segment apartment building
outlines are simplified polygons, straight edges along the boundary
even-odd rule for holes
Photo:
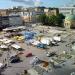
[[[4,28],[9,27],[9,17],[7,16],[0,16],[0,30]]]
[[[74,15],[75,13],[75,7],[60,7],[59,9],[59,13],[61,13],[65,16],[69,15],[69,13],[70,15],[72,11]]]
[[[7,13],[6,9],[0,9],[0,16],[7,16]]]
[[[59,11],[58,8],[45,8],[44,11],[47,16],[56,15],[60,12]]]
[[[1,12],[0,11],[1,15],[0,13],[1,16],[6,16],[4,15],[9,16],[9,24],[10,26],[19,25],[27,25],[28,22],[29,24],[32,23],[37,23],[40,21],[38,19],[39,15],[44,14],[49,15],[47,16],[53,15],[57,15],[59,12],[57,8],[53,8],[39,7],[32,7],[28,8],[15,8],[3,10],[0,10]],[[3,13],[2,14],[2,12],[3,12]],[[7,23],[8,23],[8,22],[7,21]]]

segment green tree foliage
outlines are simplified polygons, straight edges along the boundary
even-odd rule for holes
[[[46,24],[47,20],[47,16],[44,14],[43,14],[39,16],[39,21],[42,22],[43,25]]]
[[[57,26],[63,26],[63,19],[65,19],[65,16],[63,14],[59,14],[55,16],[56,15],[48,16],[44,14],[40,15],[39,18],[40,22],[44,25]]]
[[[49,25],[54,26],[55,26],[56,22],[56,16],[54,15],[50,16],[49,17]]]
[[[57,25],[59,26],[63,26],[63,19],[65,19],[65,16],[63,14],[59,14],[55,17],[57,17],[56,22]]]

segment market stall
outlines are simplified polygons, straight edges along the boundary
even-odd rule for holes
[[[19,51],[23,50],[20,46],[16,44],[12,44],[11,47],[16,50],[20,50]]]
[[[0,48],[3,50],[8,50],[8,46],[4,45],[0,45]]]

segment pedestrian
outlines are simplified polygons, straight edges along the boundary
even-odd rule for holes
[[[5,57],[5,61],[6,63],[6,59]]]
[[[7,62],[5,65],[5,69],[7,66]]]

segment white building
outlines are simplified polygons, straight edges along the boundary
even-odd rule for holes
[[[74,15],[75,13],[75,7],[60,7],[59,9],[59,13],[61,13],[65,16],[71,14],[72,11]]]

